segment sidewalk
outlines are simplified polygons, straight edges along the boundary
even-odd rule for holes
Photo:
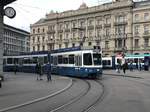
[[[5,81],[3,82],[2,83],[2,88],[0,88],[0,112],[2,109],[6,109],[6,108],[20,105],[25,104],[25,105],[29,103],[37,102],[41,100],[46,99],[50,97],[54,96],[60,92],[61,92],[68,88],[72,85],[72,80],[66,77],[57,76],[53,76],[52,74],[52,81],[48,82],[47,83],[47,79],[45,75],[43,76],[43,80],[36,80],[36,74],[21,73],[17,73],[15,76],[14,73],[6,73],[4,72]]]
[[[103,74],[106,75],[110,75],[119,76],[123,76],[135,78],[150,78],[150,71],[141,71],[137,70],[129,71],[131,70],[126,70],[126,72],[124,75],[123,70],[120,70],[120,73],[116,72],[116,70],[103,70]]]

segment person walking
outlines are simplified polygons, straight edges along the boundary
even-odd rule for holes
[[[43,71],[42,66],[39,62],[39,76],[40,80],[44,80],[42,79]]]
[[[128,66],[127,62],[125,62],[122,67],[124,75],[125,77],[126,70],[128,67]]]
[[[39,72],[40,67],[39,69],[39,64],[38,61],[35,67],[35,70],[37,74],[37,80],[39,80],[39,76],[40,70]]]
[[[48,82],[51,81],[51,67],[49,62],[48,61],[46,68],[47,66],[47,80]]]
[[[134,62],[130,61],[130,71],[133,71],[133,63]]]

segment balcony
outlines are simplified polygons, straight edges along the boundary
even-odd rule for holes
[[[96,29],[102,29],[102,25],[96,25]]]
[[[55,32],[55,30],[49,30],[48,29],[47,34],[54,34]]]
[[[65,29],[65,32],[70,32],[70,29]]]
[[[105,22],[104,27],[111,27],[111,23],[106,23]]]
[[[89,27],[88,25],[88,30],[93,30],[94,28],[93,24],[92,26],[91,24]]]
[[[120,22],[114,22],[114,26],[127,25],[128,24],[127,21],[124,21]]]
[[[59,28],[58,33],[63,33],[63,31],[64,30],[60,29]]]
[[[143,38],[150,38],[150,32],[148,31],[147,31],[143,33]]]
[[[115,34],[115,39],[127,39],[127,34]]]

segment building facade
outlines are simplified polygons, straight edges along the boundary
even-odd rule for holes
[[[19,55],[25,52],[29,52],[30,50],[30,33],[28,32],[14,27],[4,24],[4,33],[3,46],[4,54],[2,55]]]
[[[100,45],[103,51],[104,56],[110,56],[115,55],[119,53],[126,52],[130,54],[133,53],[150,53],[149,44],[150,46],[149,39],[149,34],[146,35],[143,33],[144,31],[149,32],[150,26],[149,27],[150,21],[150,9],[149,11],[150,5],[148,1],[134,2],[131,0],[113,0],[112,2],[92,7],[88,7],[84,2],[77,10],[71,10],[60,13],[55,13],[52,11],[51,13],[47,14],[45,18],[40,20],[34,24],[31,25],[31,30],[30,47],[31,51],[53,50],[54,49],[64,48],[78,46],[85,46],[85,47],[89,46]],[[136,31],[139,24],[140,26],[139,35],[135,34],[135,29]],[[147,21],[140,19],[143,14],[145,14]],[[139,21],[135,21],[137,13],[139,15]],[[142,40],[136,40],[140,38]],[[143,45],[142,48],[139,46]]]

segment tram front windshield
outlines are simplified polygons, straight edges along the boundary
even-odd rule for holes
[[[101,54],[95,53],[93,55],[93,59],[94,65],[101,65]]]

